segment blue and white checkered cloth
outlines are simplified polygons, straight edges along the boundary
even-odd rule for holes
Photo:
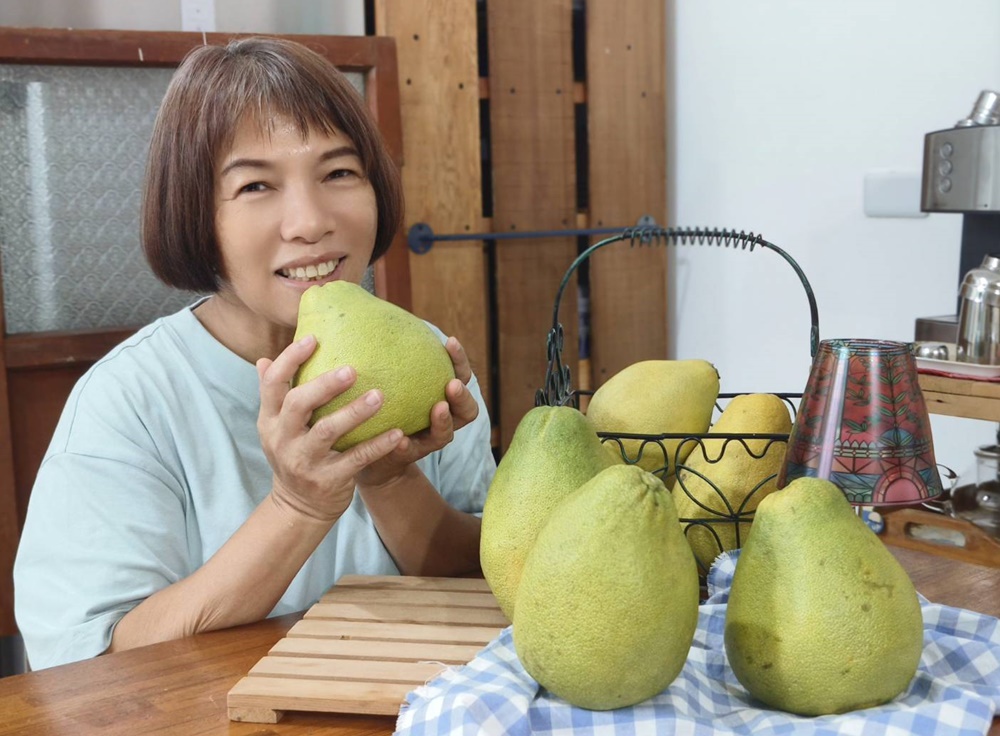
[[[738,683],[727,661],[723,641],[726,603],[738,553],[720,555],[708,578],[709,599],[700,606],[698,627],[684,668],[674,682],[660,694],[633,707],[601,712],[577,708],[545,690],[522,668],[514,650],[511,627],[505,629],[467,665],[450,669],[409,694],[397,720],[397,733],[407,736],[501,734],[521,735],[533,733],[584,736],[687,734],[694,736],[721,734],[894,736],[908,733],[932,736],[986,734],[1000,702],[1000,622],[995,618],[921,600],[925,631],[924,649],[917,674],[905,692],[885,705],[840,715],[807,718],[765,708]]]

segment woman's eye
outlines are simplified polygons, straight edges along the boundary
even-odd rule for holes
[[[334,170],[328,174],[328,179],[333,179],[344,178],[352,176],[356,176],[358,174],[354,170],[345,168],[340,168]]]
[[[253,182],[243,186],[239,188],[239,193],[247,193],[263,191],[265,187],[264,183],[260,182]]]

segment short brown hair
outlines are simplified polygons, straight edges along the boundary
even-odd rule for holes
[[[231,146],[236,130],[244,120],[256,118],[264,129],[275,114],[291,117],[304,137],[312,129],[328,134],[336,130],[350,138],[358,150],[364,170],[375,191],[379,216],[372,262],[385,253],[402,223],[403,207],[400,175],[360,94],[328,60],[297,42],[273,38],[252,37],[230,42],[227,46],[199,46],[187,55],[172,78],[156,118],[147,160],[141,218],[141,237],[145,255],[156,277],[172,287],[199,292],[217,292],[225,279],[216,233],[214,211],[215,167],[219,156]]]

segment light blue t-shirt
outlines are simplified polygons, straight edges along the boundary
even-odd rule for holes
[[[76,384],[67,402],[33,487],[14,569],[16,619],[24,639],[30,665],[37,669],[96,656],[107,649],[115,623],[149,595],[193,573],[229,539],[271,490],[272,474],[255,428],[260,403],[256,368],[217,341],[187,308],[147,326],[96,363]],[[307,609],[344,574],[399,574],[358,494],[290,584],[271,616]],[[481,407],[477,420],[460,430],[448,447],[419,461],[418,466],[451,506],[467,512],[480,513],[496,466],[490,447],[490,421],[475,377],[467,386]]]

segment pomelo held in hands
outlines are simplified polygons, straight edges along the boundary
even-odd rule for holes
[[[340,280],[307,289],[301,298],[295,340],[311,334],[318,340],[316,349],[295,374],[293,385],[302,384],[322,374],[345,365],[351,366],[357,371],[357,380],[349,389],[313,412],[312,423],[337,410],[374,388],[380,389],[384,396],[383,406],[374,416],[340,438],[333,446],[338,451],[343,451],[393,428],[400,428],[408,436],[430,427],[430,411],[435,404],[445,400],[445,386],[455,375],[452,360],[438,336],[425,322],[403,309],[373,295],[357,284]]]

